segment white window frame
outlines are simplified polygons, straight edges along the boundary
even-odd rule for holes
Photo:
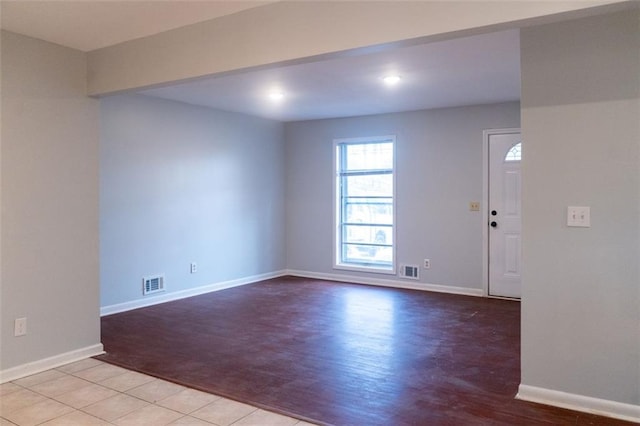
[[[396,205],[396,176],[397,172],[396,167],[396,135],[386,135],[382,136],[334,139],[333,150],[333,215],[334,222],[333,243],[333,269],[364,272],[383,274],[395,275],[397,267],[396,256],[396,230],[397,226]],[[392,258],[390,267],[384,267],[377,264],[357,263],[343,263],[341,257],[342,250],[341,229],[341,210],[342,208],[340,198],[341,193],[340,186],[340,165],[339,146],[346,144],[355,144],[380,143],[383,142],[391,142],[393,147],[392,180],[392,199],[393,201],[392,212],[393,219],[392,224],[391,240]]]

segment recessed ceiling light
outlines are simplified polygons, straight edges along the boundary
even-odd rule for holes
[[[278,101],[283,99],[284,97],[284,93],[280,92],[272,92],[268,95],[271,100]]]
[[[384,83],[390,86],[394,85],[400,82],[401,78],[399,75],[390,75],[383,77],[383,79]]]

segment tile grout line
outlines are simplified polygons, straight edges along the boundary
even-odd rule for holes
[[[78,370],[64,371],[64,366],[45,371],[40,374],[54,371],[61,374],[56,377],[29,385],[16,383],[24,378],[9,383],[18,388],[3,396],[5,397],[17,392],[27,391],[45,399],[4,413],[0,417],[11,424],[16,424],[5,416],[7,415],[48,401],[64,406],[72,411],[57,415],[36,424],[41,424],[54,421],[65,416],[78,412],[110,425],[117,425],[117,421],[140,410],[150,407],[157,407],[180,416],[171,422],[173,423],[186,418],[193,418],[214,426],[231,426],[237,424],[262,409],[248,404],[253,410],[241,417],[226,425],[221,425],[192,415],[196,411],[222,400],[229,400],[219,395],[204,392],[151,376],[144,375],[152,379],[145,382],[124,390],[115,389],[101,383],[124,375],[131,371],[120,367],[124,372],[107,377],[99,381],[92,380],[78,375],[87,370],[110,364],[97,360],[100,364],[93,364]],[[145,403],[146,405],[123,414],[109,421],[84,410],[88,407],[121,395],[132,398]],[[210,395],[216,399],[188,412],[184,412],[159,404],[159,403],[190,389]],[[98,386],[115,393],[113,395],[77,408],[56,398],[91,386]],[[130,393],[128,393],[154,382],[165,383],[178,386],[178,390],[152,402]],[[67,377],[72,377],[86,382],[86,386],[72,389],[60,394],[50,396],[32,388]],[[284,416],[292,419],[292,426],[304,423],[298,419],[288,416]],[[263,411],[273,413],[267,410]]]
[[[76,374],[101,365],[110,365],[102,362],[101,364],[90,366],[86,368],[69,373],[56,368],[48,371],[56,371],[64,375],[62,376],[36,383],[30,386],[37,386],[43,384],[65,377],[74,377],[87,382],[87,387],[91,385],[97,385],[113,391],[121,395],[125,395],[146,403],[149,406],[158,406],[181,415],[179,419],[188,415],[166,407],[159,406],[154,402],[150,402],[143,399],[127,393],[127,392],[142,386],[144,386],[144,384],[122,391],[116,390],[103,385],[99,382],[86,379]],[[74,412],[80,412],[107,423],[115,426],[113,422],[118,420],[135,411],[130,412],[116,418],[112,421],[108,421],[102,418],[96,416],[82,409],[94,404],[94,402],[83,407],[77,408],[55,398],[73,391],[66,392],[62,394],[54,396],[49,396],[30,387],[16,383],[13,380],[12,384],[21,388],[21,390],[25,390],[41,396],[46,399],[35,404],[44,402],[48,400],[58,403],[73,410],[74,411],[68,412],[44,421],[38,424],[45,423],[65,416]],[[4,416],[4,414],[9,414],[13,412],[28,408],[30,406],[25,406],[7,413],[3,413],[2,418],[7,421],[13,424],[13,422]],[[102,381],[115,377],[126,374],[126,372],[106,378]],[[97,403],[115,397],[115,395],[96,402]]]

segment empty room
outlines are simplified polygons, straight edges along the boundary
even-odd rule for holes
[[[218,425],[509,424],[629,424],[640,420],[640,6],[634,1],[566,2],[374,2],[2,1],[1,72],[1,328],[0,371],[2,424],[214,424]]]

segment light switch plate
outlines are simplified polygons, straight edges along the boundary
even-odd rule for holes
[[[590,207],[586,206],[569,206],[567,210],[567,226],[572,227],[590,227]]]

